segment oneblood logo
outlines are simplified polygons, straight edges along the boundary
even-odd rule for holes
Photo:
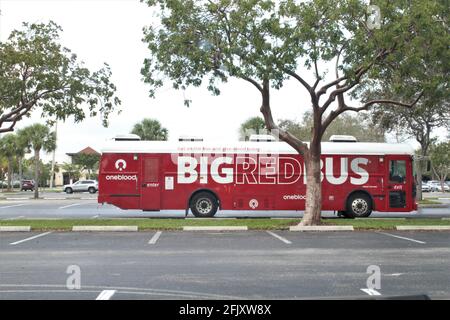
[[[306,200],[306,196],[304,195],[296,194],[292,194],[294,195],[285,195],[283,196],[283,200]]]
[[[120,171],[122,171],[126,169],[127,165],[126,161],[122,159],[118,159],[115,163],[115,168],[119,170]]]
[[[245,156],[233,158],[234,157],[219,157],[212,159],[205,157],[196,158],[189,156],[180,156],[177,160],[177,182],[180,184],[189,184],[197,182],[204,184],[208,183],[208,179],[212,179],[215,182],[221,184],[295,184],[302,178],[304,184],[306,184],[306,176],[302,174],[305,170],[303,164],[293,157],[280,157],[260,156],[256,159],[252,157]],[[327,157],[321,160],[321,166],[322,172],[321,179],[327,181],[333,185],[342,185],[348,181],[353,185],[364,185],[369,179],[369,174],[365,167],[370,161],[366,158],[360,157],[352,159],[345,157],[337,158]],[[333,170],[335,161],[339,161],[340,169],[337,175]]]
[[[106,180],[111,181],[109,180],[118,181],[137,181],[137,175],[107,175],[106,178]]]

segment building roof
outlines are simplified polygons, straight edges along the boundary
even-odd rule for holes
[[[76,153],[67,153],[67,155],[72,156],[79,154],[95,154],[99,155],[101,154],[92,148],[88,146],[88,147],[85,148]]]
[[[179,142],[157,141],[109,141],[102,149],[102,153],[182,153],[186,154],[193,153],[231,154],[229,153],[248,154],[297,154],[296,150],[284,142],[237,142],[228,144],[197,142]],[[372,143],[346,142],[322,142],[322,154],[355,155],[385,155],[389,154],[396,155],[414,155],[414,150],[410,145],[406,144]]]

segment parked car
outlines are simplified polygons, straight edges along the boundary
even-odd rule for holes
[[[422,192],[431,192],[431,188],[427,183],[423,182],[422,183]]]
[[[22,180],[21,185],[21,191],[26,191],[31,190],[29,191],[34,191],[35,185],[34,181],[32,180]]]
[[[74,192],[86,192],[86,191],[92,194],[97,192],[98,190],[98,182],[94,180],[80,180],[72,184],[64,185],[63,190],[65,193],[70,194]]]
[[[442,190],[442,187],[440,181],[434,180],[432,180],[428,182],[429,187],[430,185],[431,191],[446,192],[450,192],[450,187],[446,184],[444,182],[444,190]]]

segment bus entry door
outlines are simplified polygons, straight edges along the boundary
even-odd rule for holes
[[[158,158],[144,157],[142,161],[142,169],[141,192],[141,206],[142,210],[160,210],[160,173],[159,175],[160,159]]]
[[[412,200],[410,196],[410,190],[412,190],[412,182],[410,178],[407,178],[412,176],[411,169],[408,165],[408,161],[404,158],[399,158],[390,156],[392,157],[386,157],[388,167],[386,171],[388,175],[386,178],[387,182],[387,206],[390,211],[405,211],[410,205]]]

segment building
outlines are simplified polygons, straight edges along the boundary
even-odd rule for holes
[[[55,172],[55,186],[61,186],[63,185],[72,183],[76,181],[68,172],[64,170],[63,165],[64,164],[59,164],[59,168],[58,172]],[[94,149],[89,146],[75,153],[67,153],[68,158],[68,162],[66,163],[73,164],[74,162],[73,158],[80,154],[93,154],[98,155],[102,155]],[[88,175],[88,174],[87,170],[82,170],[81,173],[80,179],[86,179]],[[97,175],[98,173],[98,169],[95,173],[94,171],[93,174]]]

